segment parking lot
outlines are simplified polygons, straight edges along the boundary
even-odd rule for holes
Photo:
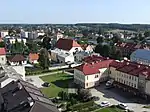
[[[125,93],[121,90],[114,88],[110,89],[106,89],[104,84],[100,85],[99,87],[97,87],[90,89],[93,96],[97,96],[101,99],[100,100],[95,102],[98,104],[99,104],[103,101],[107,101],[111,103],[112,105],[116,105],[120,103],[124,103],[128,105],[129,109],[134,110],[136,112],[150,112],[150,109],[147,109],[143,108],[144,104],[136,103],[137,101],[137,99]]]

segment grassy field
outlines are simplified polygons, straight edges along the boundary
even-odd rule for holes
[[[67,92],[68,90],[68,86],[71,81],[73,81],[73,77],[67,74],[63,73],[59,73],[57,74],[46,76],[40,77],[43,81],[48,82],[50,83],[50,87],[44,88],[43,87],[42,91],[46,96],[51,97],[57,97],[59,92],[63,91]]]
[[[124,111],[118,108],[114,108],[108,107],[109,108],[105,108],[95,111],[96,112],[124,112]]]

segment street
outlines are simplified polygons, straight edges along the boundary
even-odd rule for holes
[[[141,108],[145,105],[136,103],[135,102],[133,99],[129,99],[125,97],[121,96],[122,95],[118,92],[113,91],[115,90],[109,89],[105,89],[105,85],[103,83],[101,86],[94,88],[89,89],[91,90],[92,96],[97,96],[101,99],[100,100],[95,102],[98,104],[99,104],[103,101],[109,101],[112,105],[116,105],[120,103],[124,103],[128,105],[129,109],[134,110],[136,112],[145,112],[143,111],[147,112],[150,112],[150,109]]]

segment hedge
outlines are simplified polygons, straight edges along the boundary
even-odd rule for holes
[[[94,105],[94,101],[89,101],[89,102],[77,104],[69,107],[70,110],[74,111],[81,110],[88,107],[88,108]]]

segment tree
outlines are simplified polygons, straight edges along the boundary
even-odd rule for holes
[[[112,39],[113,43],[117,43],[122,41],[119,35],[118,34],[114,34]]]
[[[144,34],[145,37],[149,37],[150,35],[150,31],[145,31]]]
[[[30,40],[30,42],[29,40],[26,44],[29,52],[36,53],[38,52],[38,47],[36,42]]]
[[[90,91],[87,89],[80,89],[82,88],[78,89],[77,93],[78,92],[79,99],[85,101],[89,100],[89,99],[92,95]]]
[[[50,41],[51,43],[51,38],[46,36],[45,36],[42,43],[43,48],[46,48],[47,50],[51,48],[51,44]]]
[[[98,33],[100,35],[101,35],[105,32],[104,31],[100,26]]]
[[[110,53],[110,46],[106,45],[103,45],[102,52],[102,54],[101,55],[105,57],[109,57]]]
[[[82,31],[83,36],[86,37],[87,37],[89,33],[87,29],[86,29]]]
[[[103,37],[101,36],[100,35],[97,39],[97,43],[103,43],[104,41]]]
[[[0,43],[0,48],[5,47],[5,44],[2,40]]]
[[[49,54],[47,50],[48,49],[43,48],[40,52],[38,61],[39,61],[40,66],[44,69],[48,69],[50,63],[49,58]]]

